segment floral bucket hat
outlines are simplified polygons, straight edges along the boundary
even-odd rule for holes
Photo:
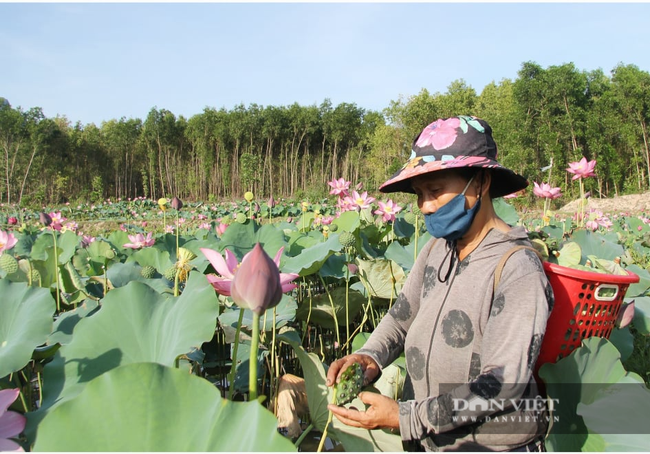
[[[528,181],[522,176],[503,166],[497,162],[497,146],[492,137],[491,127],[484,120],[469,116],[459,116],[445,119],[439,119],[427,126],[416,138],[413,143],[411,156],[404,166],[388,180],[380,186],[379,190],[384,193],[397,192],[414,193],[410,181],[413,177],[441,170],[465,167],[490,168],[493,172],[490,194],[494,198],[504,196],[528,187]]]

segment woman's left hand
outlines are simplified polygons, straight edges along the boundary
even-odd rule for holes
[[[365,412],[350,408],[329,404],[327,408],[342,422],[347,425],[367,429],[387,428],[388,429],[399,429],[399,405],[395,400],[377,393],[369,392],[360,392],[359,397],[363,403],[369,406]]]

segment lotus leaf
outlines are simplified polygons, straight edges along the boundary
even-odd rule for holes
[[[34,447],[34,451],[148,451],[182,451],[295,451],[293,444],[277,432],[277,421],[273,415],[257,402],[234,402],[223,399],[218,390],[206,380],[157,363],[135,363],[116,368],[90,381],[79,395],[56,408],[42,421]],[[70,427],[80,436],[70,436]]]

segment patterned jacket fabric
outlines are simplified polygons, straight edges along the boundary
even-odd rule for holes
[[[493,290],[495,269],[501,257],[516,245],[531,245],[523,227],[516,227],[505,233],[493,228],[477,248],[461,261],[456,260],[447,282],[441,282],[438,275],[444,276],[449,265],[448,247],[445,241],[432,239],[421,251],[396,302],[374,331],[363,348],[356,352],[372,356],[382,369],[405,352],[407,375],[399,407],[400,433],[406,449],[479,451],[484,450],[508,450],[524,445],[544,434],[547,427],[547,415],[536,385],[532,371],[538,355],[553,301],[553,293],[537,254],[529,250],[516,251],[506,262],[497,289]]]

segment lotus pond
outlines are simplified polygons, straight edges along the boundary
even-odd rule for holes
[[[417,256],[430,237],[423,225],[421,213],[410,204],[403,208],[357,192],[348,206],[325,199],[317,201],[258,201],[249,193],[243,201],[215,204],[143,199],[108,201],[100,205],[50,207],[40,212],[3,207],[0,216],[0,394],[0,447],[39,451],[290,451],[294,450],[402,451],[400,436],[387,431],[354,429],[327,417],[332,390],[324,385],[329,363],[360,347],[396,299]],[[629,432],[631,423],[650,420],[650,222],[648,213],[553,215],[523,217],[505,199],[495,201],[499,215],[511,225],[524,225],[546,260],[565,266],[613,274],[630,271],[639,276],[639,282],[629,285],[617,324],[609,339],[589,337],[569,355],[539,370],[550,396],[571,402],[571,407],[548,432],[546,449],[560,451],[646,450],[650,443],[650,431]],[[258,246],[281,272],[277,305],[255,310],[238,306],[235,277],[245,274],[243,259]],[[403,357],[385,369],[375,387],[377,391],[399,399],[406,370]],[[590,393],[592,383],[612,385]],[[561,386],[568,382],[578,385],[580,392]],[[357,398],[350,405],[363,406]]]

